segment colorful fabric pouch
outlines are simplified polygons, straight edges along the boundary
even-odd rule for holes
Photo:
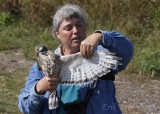
[[[60,100],[63,104],[71,104],[85,102],[85,98],[88,91],[94,88],[94,82],[90,82],[90,83],[78,85],[74,85],[70,84],[70,85],[59,84],[57,88],[57,94]]]

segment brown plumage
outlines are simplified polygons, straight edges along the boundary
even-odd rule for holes
[[[95,80],[97,80],[99,76],[100,77],[108,73],[113,69],[117,68],[117,66],[121,64],[119,61],[122,58],[117,57],[107,49],[100,50],[96,50],[92,58],[90,59],[86,59],[81,56],[80,52],[74,54],[62,56],[59,55],[54,53],[53,51],[48,50],[46,46],[41,45],[36,48],[37,62],[39,67],[43,72],[45,76],[50,76],[55,74],[59,74],[60,82],[63,84],[81,84],[86,83]]]

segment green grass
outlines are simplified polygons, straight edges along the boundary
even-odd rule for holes
[[[29,25],[29,26],[22,22],[18,23],[11,24],[10,26],[2,26],[2,28],[0,28],[0,35],[1,33],[0,40],[0,51],[16,49],[20,49],[24,50],[24,53],[26,57],[30,59],[34,59],[35,58],[34,54],[35,47],[41,44],[47,45],[49,49],[53,49],[58,46],[58,41],[53,39],[51,36],[51,28],[49,27],[44,28],[32,25]]]
[[[0,73],[0,88],[1,86],[0,93],[1,93],[0,96],[0,114],[20,114],[20,113],[17,106],[18,100],[17,100],[21,89],[24,85],[25,79],[24,77],[26,77],[24,73],[20,72],[9,73],[5,72],[7,73]]]
[[[160,62],[159,58],[160,56],[159,52],[160,46],[159,47],[160,41],[159,37],[160,33],[160,1],[149,1],[151,0],[141,1],[138,0],[134,1],[130,0],[108,1],[103,1],[91,0],[85,1],[75,0],[61,0],[58,2],[52,2],[51,0],[45,1],[40,1],[40,2],[36,0],[31,2],[31,0],[20,1],[21,7],[17,4],[13,4],[10,6],[15,8],[16,5],[17,10],[13,8],[13,12],[9,7],[7,11],[7,1],[0,1],[3,5],[2,9],[0,9],[0,26],[1,24],[0,31],[0,51],[16,49],[22,49],[26,58],[31,59],[35,59],[35,54],[34,50],[37,45],[41,44],[48,45],[49,49],[53,49],[58,46],[58,41],[53,39],[51,36],[51,31],[52,19],[51,17],[58,6],[67,3],[71,3],[80,4],[87,12],[89,16],[89,20],[90,24],[88,28],[88,34],[91,33],[97,29],[101,29],[111,31],[118,31],[122,33],[133,41],[135,49],[134,57],[131,63],[127,68],[127,72],[133,73],[137,73],[142,75],[155,76],[160,76]],[[98,8],[100,13],[96,13]]]
[[[159,77],[160,75],[160,52],[159,48],[160,50],[160,44],[159,46],[160,41],[159,34],[160,36],[160,32],[159,30],[155,30],[149,34],[142,41],[138,41],[138,40],[134,42],[135,50],[134,58],[133,59],[131,63],[128,68],[128,72],[133,73],[137,73],[142,76]]]

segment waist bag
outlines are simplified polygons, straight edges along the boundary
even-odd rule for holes
[[[60,100],[64,105],[71,104],[75,104],[84,102],[85,100],[86,95],[88,91],[94,88],[94,82],[90,82],[90,83],[78,85],[73,85],[69,84],[71,85],[66,84],[68,85],[62,84],[63,85],[58,85],[57,92],[58,96]]]
[[[85,111],[87,110],[85,110],[90,98],[90,97],[94,91],[96,83],[97,82],[92,82],[88,83],[80,85],[68,85],[70,84],[66,85],[64,84],[58,86],[57,93],[58,93],[59,101],[62,107],[67,113],[68,114],[83,114],[87,113]],[[115,77],[114,75],[105,75],[100,78],[102,80],[110,80],[114,81]]]

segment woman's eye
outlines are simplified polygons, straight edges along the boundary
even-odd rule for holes
[[[80,24],[78,25],[76,26],[78,27],[82,27],[82,25]]]
[[[82,27],[84,25],[81,23],[76,25],[78,26],[76,27]]]
[[[72,29],[72,27],[71,26],[70,26],[63,27],[65,28],[63,29],[68,31]]]
[[[77,28],[81,28],[85,26],[84,25],[83,23],[80,23],[76,25]]]

